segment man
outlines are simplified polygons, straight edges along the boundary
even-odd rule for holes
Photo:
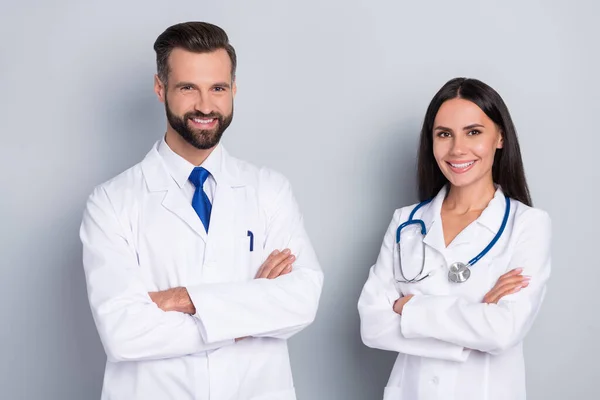
[[[323,275],[303,225],[302,218],[287,180],[278,173],[251,165],[230,156],[218,141],[232,120],[235,83],[236,54],[222,28],[207,23],[191,22],[171,26],[155,41],[158,73],[155,77],[154,91],[165,106],[168,123],[165,137],[158,141],[141,163],[94,189],[88,201],[80,231],[90,305],[107,357],[102,399],[295,400],[286,340],[314,321],[322,287]]]

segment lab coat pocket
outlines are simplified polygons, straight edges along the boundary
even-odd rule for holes
[[[236,236],[236,242],[235,246],[236,256],[236,268],[239,272],[240,276],[242,276],[247,280],[254,279],[258,270],[262,264],[263,260],[263,248],[260,233],[255,230],[247,229],[242,229]]]
[[[401,388],[396,386],[386,386],[384,390],[383,400],[401,400],[402,398]]]
[[[250,400],[296,400],[296,397],[294,388],[273,392],[266,394],[261,395],[250,398]]]

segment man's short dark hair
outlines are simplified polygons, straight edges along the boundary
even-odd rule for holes
[[[225,49],[231,60],[231,76],[234,81],[237,62],[235,50],[229,42],[229,38],[223,29],[215,25],[204,22],[186,22],[171,26],[164,31],[156,40],[154,44],[154,49],[156,53],[157,69],[158,77],[164,85],[167,85],[169,73],[169,68],[168,59],[173,49],[178,48],[197,53],[207,53],[221,49]]]

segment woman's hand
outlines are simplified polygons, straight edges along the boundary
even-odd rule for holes
[[[401,297],[394,302],[393,309],[396,313],[401,315],[404,305],[415,295],[409,295]]]
[[[515,293],[528,286],[531,278],[528,276],[521,275],[522,271],[522,268],[517,268],[506,273],[501,276],[500,277],[493,288],[485,295],[482,302],[490,304],[496,304],[503,297]]]
[[[528,286],[531,278],[528,276],[522,276],[522,268],[517,268],[506,273],[501,276],[500,277],[493,288],[484,296],[483,303],[496,304],[502,298],[510,294],[516,293],[522,289]],[[408,295],[399,298],[394,302],[393,309],[396,313],[401,315],[405,304],[414,296],[412,295]]]

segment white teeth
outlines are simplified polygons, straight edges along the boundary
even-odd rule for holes
[[[450,164],[452,167],[457,168],[463,169],[468,167],[472,165],[474,162],[475,161],[471,161],[471,162],[459,164],[455,164],[451,163]]]
[[[214,120],[212,119],[199,119],[193,118],[194,122],[202,124],[208,124],[212,122]]]

